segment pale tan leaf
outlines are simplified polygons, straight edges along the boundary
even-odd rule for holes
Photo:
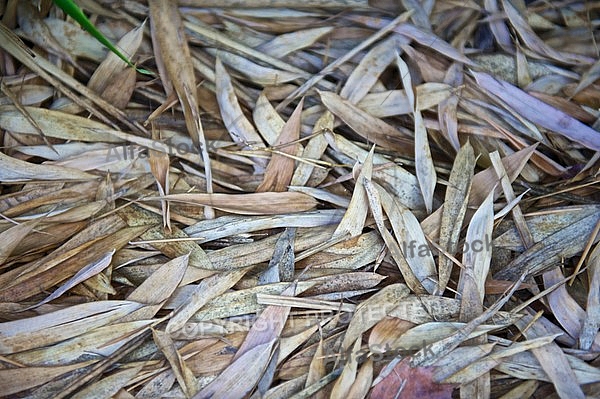
[[[202,158],[207,185],[207,192],[212,194],[212,173],[205,135],[200,118],[194,70],[181,16],[176,4],[156,0],[152,0],[148,3],[151,17],[151,27],[155,49],[165,69],[161,73],[163,80],[171,82],[183,109],[187,130],[194,144],[198,148]],[[211,207],[205,207],[205,215],[208,219],[214,217]]]
[[[0,325],[0,353],[4,354],[18,352],[48,345],[73,337],[80,335],[95,328],[111,323],[141,307],[138,303],[127,301],[105,301],[101,302],[93,302],[77,305],[51,313],[24,319],[2,323]]]
[[[248,333],[244,341],[234,356],[234,362],[253,348],[273,342],[277,342],[280,336],[290,312],[290,306],[267,306],[262,312]],[[293,283],[280,294],[286,296],[294,296],[296,293],[296,285]]]
[[[242,269],[229,272],[219,273],[202,280],[196,287],[194,292],[190,295],[187,301],[178,308],[173,316],[167,324],[166,331],[170,332],[174,332],[182,328],[189,319],[210,300],[220,295],[232,286],[243,277],[247,270]]]
[[[410,291],[404,284],[394,284],[385,287],[380,291],[372,296],[358,307],[351,320],[343,340],[342,346],[342,350],[347,350],[363,333],[383,319],[393,308],[397,302],[408,295]]]
[[[120,389],[130,384],[141,370],[144,366],[140,365],[138,366],[129,368],[115,373],[87,386],[72,396],[75,399],[98,399],[112,397],[117,394]]]
[[[400,204],[385,190],[381,189],[378,192],[382,199],[383,208],[388,217],[397,241],[400,245],[403,256],[406,260],[410,269],[421,285],[428,293],[432,294],[436,289],[438,276],[432,252],[423,230],[415,216],[412,212]]]
[[[553,342],[545,346],[532,349],[532,352],[539,362],[550,380],[553,383],[558,395],[565,398],[584,398],[585,396],[576,378],[576,376],[565,355],[556,343]],[[534,320],[529,314],[519,320],[516,324],[526,338],[533,339],[547,335],[547,331],[539,321]]]
[[[0,384],[3,386],[3,395],[9,395],[24,391],[41,385],[46,383],[61,375],[74,371],[80,368],[85,367],[93,363],[92,361],[81,363],[76,363],[67,365],[52,367],[26,367],[0,370]]]
[[[89,180],[98,179],[95,175],[78,170],[59,166],[47,165],[40,165],[34,164],[11,157],[0,152],[0,181],[5,182],[18,182],[22,181],[43,179],[48,180]]]
[[[266,86],[271,85],[277,85],[295,80],[301,78],[304,74],[290,72],[282,70],[266,67],[251,61],[244,57],[224,51],[211,51],[214,55],[218,54],[219,60],[230,67],[238,71],[255,84]]]
[[[590,282],[586,308],[586,313],[582,327],[579,340],[581,349],[586,350],[591,348],[592,343],[597,336],[600,329],[600,274],[598,269],[600,266],[600,246],[596,245],[588,260],[588,273]]]
[[[504,81],[500,81],[485,73],[472,72],[478,84],[483,88],[501,99],[525,118],[545,128],[562,135],[586,147],[596,151],[600,150],[600,137],[596,131],[565,113],[541,101]]]
[[[459,383],[463,384],[474,380],[481,375],[501,363],[503,358],[507,357],[536,348],[545,346],[553,342],[556,336],[547,336],[516,343],[507,348],[492,348],[490,347],[491,353],[475,361],[463,368],[457,371],[451,364],[444,364],[442,359],[437,364],[441,372],[436,375],[436,379],[442,380],[447,383]]]
[[[416,173],[424,200],[426,208],[429,214],[433,211],[433,197],[437,179],[437,175],[435,170],[427,136],[427,131],[423,122],[420,110],[416,109],[414,114],[415,118],[415,151]]]
[[[349,357],[349,359],[344,366],[341,375],[337,379],[332,389],[330,396],[331,399],[342,399],[347,397],[355,381],[358,363],[358,357],[355,355]],[[360,351],[361,343],[361,337],[359,336],[356,340],[350,353],[355,354]]]
[[[355,398],[359,399],[366,398],[369,391],[371,387],[373,380],[373,360],[369,358],[368,360],[361,365],[359,369],[354,382],[348,394],[348,398]]]
[[[88,279],[101,272],[110,265],[113,256],[116,251],[113,249],[102,256],[99,260],[87,265],[78,272],[70,279],[67,281],[59,288],[50,295],[40,302],[24,310],[26,310],[40,306],[53,300],[59,297],[78,284]]]
[[[560,264],[560,259],[564,257],[569,257],[581,252],[584,248],[589,237],[600,219],[600,214],[584,212],[579,219],[549,236],[544,240],[539,242],[527,249],[502,269],[495,274],[494,278],[502,280],[509,280],[524,272],[531,276],[539,274],[554,266]]]
[[[283,127],[274,146],[278,151],[273,153],[265,171],[263,180],[256,190],[256,192],[281,192],[286,191],[291,181],[294,172],[295,160],[288,155],[295,156],[298,151],[298,146],[297,141],[299,138],[301,121],[300,119],[304,101],[302,99],[297,106],[287,122]]]
[[[409,139],[408,134],[400,131],[378,118],[372,116],[333,92],[319,91],[319,94],[323,103],[330,111],[341,119],[358,134],[364,138],[381,146],[395,150],[403,154],[411,154],[414,146],[413,140]]]
[[[435,321],[449,321],[456,320],[459,313],[460,305],[459,300],[435,295],[428,295],[416,296],[412,295],[402,299],[398,302],[396,307],[389,312],[389,316],[391,316],[417,324],[422,324]]]
[[[461,146],[459,141],[458,132],[457,106],[460,97],[453,93],[449,97],[440,102],[438,108],[438,118],[440,129],[447,139],[452,145],[457,152]],[[462,69],[462,65],[454,62],[448,70],[444,79],[445,83],[453,84],[457,86],[461,84],[463,79]],[[417,90],[417,97],[420,101],[421,96]],[[419,105],[419,109],[425,109],[425,108]]]
[[[83,141],[88,142],[111,142],[116,143],[121,141],[119,139],[98,133],[96,129],[109,129],[107,125],[87,118],[58,111],[34,107],[23,107],[27,112],[36,122],[45,135],[62,139]],[[29,134],[38,134],[35,128],[27,119],[14,105],[4,105],[0,107],[0,127],[7,130]]]
[[[22,241],[40,222],[40,219],[20,223],[0,233],[0,242],[2,242],[2,246],[0,248],[0,264],[3,264]]]
[[[372,173],[374,146],[373,146],[361,168],[355,186],[350,203],[347,210],[332,236],[332,240],[343,238],[343,239],[355,237],[361,233],[367,216],[368,208],[368,201],[366,192],[364,186],[364,178],[370,179]]]
[[[305,194],[294,192],[263,192],[261,193],[237,194],[225,194],[221,193],[209,194],[172,194],[162,197],[155,198],[193,204],[211,206],[231,213],[251,215],[270,215],[282,213],[297,212],[309,210],[315,207],[317,203],[313,198]]]
[[[247,148],[263,148],[264,144],[261,137],[243,113],[232,85],[230,77],[218,57],[215,65],[217,98],[221,112],[221,115],[226,128],[233,140]]]
[[[262,44],[256,48],[258,50],[275,57],[281,58],[288,54],[309,46],[325,35],[331,32],[334,28],[325,26],[324,27],[310,28],[311,29],[300,30],[282,34],[269,41]]]
[[[411,105],[405,90],[391,90],[366,94],[357,104],[358,107],[374,117],[382,118],[391,116],[407,114],[412,114],[414,109]],[[428,82],[415,87],[417,107],[421,110],[427,110],[447,100],[452,95],[451,86],[442,83],[432,82]]]
[[[103,92],[114,76],[124,69],[132,69],[113,52],[109,52],[104,60],[96,69],[90,78],[87,85],[90,89],[95,91],[100,94]],[[116,45],[119,50],[131,58],[136,53],[140,46],[143,38],[143,34],[145,26],[145,22],[135,28],[123,36]]]
[[[354,104],[358,103],[369,91],[376,82],[379,76],[394,59],[394,49],[398,47],[398,41],[402,39],[397,36],[393,36],[384,40],[375,46],[363,57],[358,65],[354,68],[352,73],[346,81],[346,83],[340,92],[340,96]]]
[[[475,159],[472,147],[468,141],[459,151],[456,157],[450,174],[449,183],[446,192],[440,227],[439,240],[440,247],[447,252],[454,255],[458,248],[458,241],[467,206],[471,185],[475,163]],[[440,293],[444,291],[449,280],[452,268],[452,261],[445,256],[441,255],[439,259],[439,285],[438,290]]]
[[[304,387],[307,388],[312,385],[318,383],[318,381],[326,375],[325,358],[323,350],[323,343],[321,339],[318,344],[317,348],[311,360]],[[325,396],[323,392],[318,392],[320,393],[316,393],[315,398],[320,399],[324,398]]]
[[[286,123],[271,104],[263,91],[256,101],[256,105],[253,111],[253,119],[259,132],[267,143],[271,146],[275,145],[276,142]]]
[[[197,391],[197,382],[195,377],[190,369],[184,361],[175,344],[168,333],[158,330],[152,329],[153,339],[157,346],[165,356],[169,363],[176,377],[186,396],[187,397],[193,397]]]
[[[483,311],[483,300],[485,296],[485,283],[489,271],[492,254],[492,248],[488,245],[491,241],[493,225],[493,196],[491,192],[475,213],[469,225],[465,239],[465,249],[463,252],[463,262],[464,268],[462,268],[458,286],[461,293],[461,318],[468,320],[479,314]]]
[[[580,92],[597,80],[600,76],[600,60],[594,63],[590,68],[590,69],[585,72],[581,78],[581,79],[577,86],[571,95],[573,97]]]
[[[220,397],[241,398],[248,394],[258,382],[269,362],[276,339],[272,341],[255,346],[249,349],[228,367],[220,373],[218,377],[194,396],[193,399],[209,399],[215,397]],[[240,378],[243,374],[244,378]]]
[[[7,356],[13,361],[32,366],[56,366],[74,362],[92,354],[98,358],[111,356],[128,342],[146,331],[146,328],[155,321],[151,320],[145,320],[122,323],[120,319],[118,323],[96,328],[83,334],[55,344],[51,346],[34,349],[12,354]]]
[[[557,51],[543,42],[531,28],[526,20],[522,17],[517,9],[507,0],[502,0],[502,5],[510,23],[517,32],[525,44],[528,47],[537,53],[564,63],[583,64],[588,64],[592,62],[589,57],[582,56],[578,54],[561,52]]]
[[[176,258],[166,263],[159,268],[131,293],[127,296],[127,300],[133,301],[147,305],[142,309],[133,313],[124,319],[128,321],[132,320],[149,319],[155,315],[167,299],[171,296],[182,280],[188,267],[189,258],[189,254]]]

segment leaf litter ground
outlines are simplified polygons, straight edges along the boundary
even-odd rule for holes
[[[125,55],[155,76],[141,75],[107,50],[49,1],[0,1],[1,94],[0,99],[0,388],[3,397],[226,398],[450,398],[595,397],[600,389],[600,197],[599,193],[600,115],[599,6],[595,2],[465,1],[225,1],[80,1],[86,15]]]

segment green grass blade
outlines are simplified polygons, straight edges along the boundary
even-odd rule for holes
[[[89,33],[131,67],[140,73],[147,75],[154,76],[154,73],[145,69],[138,68],[123,54],[95,27],[79,7],[71,0],[53,0],[56,5],[75,20]]]

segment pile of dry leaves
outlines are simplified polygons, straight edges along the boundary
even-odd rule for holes
[[[0,392],[7,397],[50,398],[489,398],[583,398],[600,392],[600,195],[599,191],[600,141],[600,3],[592,1],[454,0],[252,0],[78,0],[89,19],[149,76],[130,68],[48,0],[1,0],[0,5]]]

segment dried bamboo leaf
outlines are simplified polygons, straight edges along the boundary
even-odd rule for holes
[[[446,190],[444,205],[440,226],[439,241],[440,247],[447,252],[454,255],[458,248],[458,241],[463,222],[465,215],[474,172],[475,160],[473,149],[468,141],[459,151],[455,159],[450,175],[449,184]],[[452,267],[452,261],[445,256],[440,256],[439,261],[439,281],[438,292],[443,292],[450,278]]]
[[[494,190],[494,197],[498,196],[502,188],[497,183],[500,179],[495,172],[493,167],[489,167],[473,176],[469,198],[468,206],[472,207],[479,206],[486,198],[490,191]],[[536,147],[535,145],[526,148],[503,158],[502,163],[507,172],[510,182],[514,181],[526,165]],[[437,209],[434,213],[429,216],[422,222],[423,230],[429,237],[433,239],[438,235],[443,209],[443,207]]]
[[[314,126],[313,131],[314,136],[308,142],[302,153],[302,158],[307,159],[321,159],[321,158],[327,147],[327,141],[322,133],[330,131],[333,129],[334,116],[329,111],[325,111],[317,121]],[[295,186],[302,186],[308,183],[308,185],[313,187],[319,184],[326,176],[320,179],[316,178],[311,179],[311,174],[315,171],[315,167],[311,163],[299,162],[295,170],[291,180],[290,185]]]
[[[524,117],[537,124],[545,128],[562,135],[586,147],[596,151],[600,150],[600,137],[596,131],[561,111],[543,102],[513,86],[503,81],[500,81],[487,74],[478,72],[472,72],[478,84],[483,88],[501,99]]]
[[[394,49],[398,47],[398,42],[399,38],[396,36],[391,36],[375,46],[363,57],[346,81],[346,83],[340,92],[340,96],[344,98],[353,104],[357,103],[368,93],[371,88],[377,81],[379,76],[394,59]]]
[[[436,379],[442,380],[448,383],[466,383],[473,380],[502,362],[501,359],[551,343],[556,336],[547,336],[512,344],[509,348],[493,348],[490,344],[490,351],[485,356],[481,356],[462,369],[457,370],[451,366],[451,363],[442,363],[443,359],[437,363],[439,367],[440,372],[436,373]]]
[[[296,192],[263,192],[259,193],[237,194],[224,194],[220,193],[210,194],[172,194],[161,197],[153,198],[147,198],[148,200],[159,199],[209,206],[232,213],[251,215],[272,215],[282,213],[300,212],[312,209],[316,206],[316,201],[308,195]]]
[[[420,109],[416,108],[416,101],[412,85],[412,81],[408,66],[397,53],[396,58],[396,63],[398,67],[402,83],[413,112],[415,126],[414,141],[416,170],[416,174],[420,189],[423,196],[426,209],[429,214],[433,211],[433,198],[437,177],[434,167],[428,140],[427,133],[423,120]]]
[[[373,380],[373,360],[368,358],[365,363],[361,365],[360,369],[359,369],[354,382],[349,392],[348,393],[348,397],[355,398],[359,399],[366,398],[371,387]]]
[[[567,333],[576,339],[580,339],[580,333],[585,317],[585,312],[569,293],[564,285],[560,284],[556,289],[546,295],[549,307],[557,320]],[[565,277],[559,268],[553,268],[543,273],[544,286],[548,288],[563,281]],[[600,336],[597,344],[600,343]]]
[[[271,68],[265,67],[259,64],[253,62],[244,57],[231,53],[223,51],[211,51],[209,53],[218,54],[219,60],[225,64],[238,71],[253,83],[265,86],[276,85],[296,80],[304,76],[302,74]]]
[[[31,40],[50,53],[58,56],[77,68],[78,66],[75,61],[68,51],[57,40],[42,19],[40,14],[33,4],[28,2],[19,2],[17,7],[18,23],[23,33]]]
[[[423,200],[416,177],[400,166],[388,162],[386,158],[374,152],[373,158],[375,167],[373,171],[373,176],[376,182],[386,189],[389,193],[393,195],[398,202],[404,206],[411,209],[423,209]],[[335,144],[339,151],[347,155],[356,161],[363,163],[369,153],[350,141],[341,136],[336,134],[335,137]]]
[[[100,94],[102,93],[110,82],[111,78],[119,73],[124,69],[129,67],[124,61],[119,58],[115,53],[109,52],[106,58],[96,69],[90,78],[87,85],[90,89],[95,91]],[[125,54],[129,55],[130,57],[137,52],[142,42],[145,22],[143,24],[135,28],[123,36],[116,46]]]
[[[106,47],[86,31],[76,24],[61,19],[48,16],[43,21],[50,31],[52,35],[66,51],[73,56],[93,60],[99,62],[105,58],[107,54]]]
[[[333,399],[341,399],[347,397],[355,381],[358,364],[358,357],[353,355],[344,366],[340,375],[337,379],[332,389],[330,396]],[[355,342],[351,353],[355,353],[359,352],[361,345],[361,337],[359,336]]]
[[[599,67],[589,28],[590,10],[577,1],[558,8],[507,0],[475,2],[311,1],[299,5],[286,0],[237,1],[183,0],[175,3],[128,1],[116,11],[91,0],[78,0],[101,33],[159,73],[157,78],[140,75],[112,55],[48,1],[21,3],[11,0],[1,7],[0,40],[3,76],[0,93],[0,312],[0,347],[9,395],[43,398],[72,396],[130,398],[180,397],[321,398],[330,397],[450,397],[593,396],[600,382],[593,352],[598,350],[598,213],[595,164],[600,156],[594,122],[600,101],[592,81]],[[530,311],[535,301],[545,306],[546,318]],[[531,278],[540,274],[546,289],[542,293]],[[153,122],[150,133],[139,121]],[[499,310],[510,301],[512,312]],[[77,369],[58,369],[75,362]]]
[[[435,295],[427,295],[417,296],[411,295],[400,300],[395,308],[390,311],[388,315],[417,324],[422,324],[435,321],[451,321],[456,319],[459,313],[460,307],[460,303],[457,299],[444,297]]]
[[[459,97],[453,93],[448,98],[441,101],[438,107],[438,119],[441,131],[452,145],[457,152],[461,147],[458,136],[458,127],[457,108]],[[444,79],[444,82],[458,86],[462,84],[463,80],[462,65],[454,62],[448,70]],[[419,105],[419,109],[425,109],[425,108]],[[419,92],[417,91],[418,98],[420,98]]]
[[[11,157],[4,154],[0,153],[0,181],[7,183],[41,179],[46,180],[57,180],[61,181],[68,180],[90,180],[97,179],[98,176],[75,169],[58,166],[46,165],[40,165],[34,164]]]
[[[496,366],[496,369],[508,375],[525,380],[534,380],[551,382],[550,378],[543,369],[535,355],[530,351],[523,352],[508,358]],[[571,355],[565,355],[568,363],[576,377],[577,383],[582,385],[589,384],[599,381],[600,375],[597,369],[583,361]]]
[[[272,56],[281,58],[291,53],[310,46],[322,37],[329,33],[334,29],[331,27],[319,27],[296,31],[280,35],[267,42],[260,45],[256,49]]]
[[[341,119],[358,134],[366,139],[386,148],[390,148],[395,150],[402,154],[407,154],[414,146],[412,141],[404,134],[379,118],[375,118],[333,92],[319,91],[319,94],[323,103],[330,111]]]
[[[105,124],[76,115],[71,115],[63,112],[34,107],[23,107],[27,112],[36,122],[40,128],[47,136],[69,140],[73,140],[91,142],[118,142],[121,140],[105,135],[101,135],[94,130],[99,129],[108,129],[109,127]],[[22,113],[20,113],[16,107],[11,105],[0,106],[0,127],[7,130],[29,134],[37,134],[36,130]]]
[[[590,284],[586,307],[586,312],[579,339],[581,349],[586,350],[590,349],[599,329],[600,323],[600,275],[598,271],[598,268],[600,264],[600,246],[596,245],[595,249],[589,257],[588,262],[588,272]]]
[[[208,399],[214,397],[243,397],[249,393],[258,382],[269,362],[276,340],[275,340],[255,346],[249,349],[222,372],[220,373],[218,377],[196,394],[192,399]],[[245,378],[239,378],[242,374]]]
[[[188,267],[189,255],[185,255],[174,259],[166,263],[160,267],[138,287],[127,296],[127,300],[133,301],[147,305],[142,309],[134,313],[123,319],[128,321],[144,319],[151,319],[158,311],[179,285]]]
[[[190,369],[184,361],[175,344],[168,333],[158,330],[152,329],[153,339],[157,346],[165,356],[173,371],[179,384],[187,397],[193,397],[197,391],[197,382],[195,377]]]
[[[534,348],[531,351],[540,363],[542,368],[552,383],[553,383],[558,395],[565,398],[584,398],[585,396],[577,380],[574,372],[562,350],[555,343],[551,343],[542,347]],[[526,338],[531,339],[540,337],[546,335],[546,330],[540,322],[533,319],[532,315],[527,315],[520,319],[516,324]]]
[[[113,256],[116,251],[113,249],[105,254],[98,260],[84,267],[59,288],[50,295],[40,302],[25,309],[27,310],[38,307],[59,297],[70,289],[74,287],[78,284],[88,279],[101,272],[110,265]]]
[[[367,113],[375,117],[381,118],[406,114],[412,114],[414,109],[411,105],[409,100],[404,90],[388,90],[375,93],[366,94],[356,105]],[[421,110],[426,110],[435,106],[447,100],[452,94],[450,86],[440,83],[430,82],[417,86],[415,90],[417,98],[416,101],[417,107]]]
[[[17,301],[29,298],[46,290],[75,274],[84,266],[98,259],[97,253],[103,254],[114,249],[119,249],[124,246],[131,240],[145,231],[148,227],[142,226],[121,229],[98,240],[75,246],[55,259],[41,263],[33,263],[30,270],[23,271],[17,278],[13,278],[10,285],[6,284],[0,292],[0,297],[4,301]],[[86,251],[76,257],[82,250]],[[81,234],[90,233],[85,231]]]
[[[187,301],[175,310],[175,314],[171,318],[167,324],[166,331],[170,332],[174,332],[182,328],[187,321],[210,300],[219,296],[236,283],[243,277],[247,270],[242,269],[229,272],[219,273],[202,280],[196,287],[194,291],[189,297]]]
[[[327,374],[325,366],[325,358],[323,350],[323,342],[321,339],[318,344],[317,348],[311,360],[309,368],[304,385],[305,389],[309,387],[316,383]],[[323,392],[315,393],[315,398],[320,399],[324,398],[325,396]]]
[[[180,13],[176,5],[171,3],[157,0],[152,0],[148,2],[151,18],[151,28],[153,32],[155,50],[164,64],[165,70],[161,74],[162,80],[169,80],[173,86],[183,110],[186,126],[194,144],[199,149],[204,166],[204,171],[207,182],[207,192],[212,194],[212,174],[206,140],[199,113],[195,76],[190,51],[188,46]],[[214,217],[211,207],[205,207],[205,215],[208,219]]]
[[[149,212],[137,206],[129,206],[118,211],[119,218],[124,221],[130,226],[145,226],[145,231],[138,237],[142,240],[157,240],[151,245],[169,258],[177,258],[185,255],[189,256],[188,264],[194,268],[187,268],[182,284],[186,284],[190,282],[214,274],[209,271],[214,269],[209,258],[202,248],[194,242],[186,240],[181,241],[176,238],[188,238],[190,237],[178,228],[174,227],[168,235],[161,226],[162,225],[160,216]],[[197,270],[200,273],[192,273]]]
[[[430,246],[420,225],[414,214],[400,204],[384,190],[380,189],[378,192],[382,199],[382,203],[385,213],[387,214],[396,238],[400,244],[403,256],[408,264],[411,271],[428,293],[432,294],[436,290],[438,275]]]
[[[561,52],[556,51],[541,40],[535,33],[524,18],[520,15],[518,10],[507,0],[502,0],[502,6],[508,19],[523,41],[530,49],[537,53],[564,63],[583,64],[588,64],[592,61],[587,57],[576,54]]]
[[[300,119],[304,101],[302,99],[297,106],[287,122],[283,127],[275,144],[278,152],[273,153],[264,173],[263,180],[256,190],[256,192],[281,192],[286,191],[291,181],[294,171],[295,161],[285,154],[295,156],[298,151],[298,146],[297,142],[300,134],[301,119]]]
[[[214,319],[256,313],[266,307],[257,303],[257,293],[276,294],[281,294],[289,285],[289,283],[279,283],[239,290],[225,293],[211,300],[192,317],[192,321],[206,321]],[[181,301],[176,293],[165,306],[167,309],[179,306]],[[298,293],[302,292],[315,285],[311,282],[299,282],[297,287]],[[190,296],[185,294],[184,298],[188,298]]]
[[[95,328],[109,324],[130,313],[140,308],[140,304],[129,301],[102,301],[76,305],[54,312],[29,318],[7,322],[0,324],[0,353],[5,354],[18,352],[53,344],[82,334]]]
[[[3,244],[0,248],[0,264],[4,264],[4,263],[15,249],[31,231],[37,227],[41,220],[39,219],[20,223],[0,233],[0,240]]]
[[[217,58],[215,67],[216,79],[216,92],[220,110],[224,124],[232,139],[246,148],[263,148],[264,146],[262,139],[255,129],[245,116],[239,104],[231,82],[231,78],[222,64],[219,58]]]
[[[474,63],[470,60],[458,50],[446,42],[442,40],[432,32],[426,31],[412,24],[404,23],[394,28],[394,32],[398,33],[411,39],[421,44],[450,58],[465,64],[470,65]],[[375,29],[381,29],[389,22],[383,18],[378,18],[359,15],[353,15],[348,17],[348,19]]]
[[[362,334],[381,320],[389,313],[397,301],[405,297],[409,294],[409,289],[403,284],[394,284],[385,287],[380,291],[372,296],[358,307],[351,320],[342,343],[342,350],[347,350]]]
[[[433,211],[433,200],[437,177],[435,170],[427,136],[427,132],[420,112],[417,108],[414,113],[415,121],[415,151],[416,173],[424,200],[428,214]]]
[[[0,382],[3,387],[3,394],[8,395],[15,394],[44,384],[60,376],[78,369],[93,364],[92,360],[87,362],[79,363],[53,367],[28,367],[0,370]]]
[[[600,214],[588,214],[584,213],[582,218],[564,228],[549,236],[545,240],[538,242],[508,264],[500,271],[494,275],[494,279],[509,280],[524,272],[531,276],[539,274],[552,267],[560,264],[560,259],[564,257],[570,257],[582,251],[589,236],[600,218]],[[582,240],[584,236],[586,240]]]
[[[341,240],[356,237],[362,232],[366,220],[368,209],[368,201],[366,192],[364,186],[364,179],[370,179],[372,174],[374,146],[373,146],[362,166],[358,175],[356,183],[349,206],[341,221],[332,235],[332,240]]]
[[[305,227],[312,227],[325,226],[339,223],[344,213],[339,210],[317,210],[298,213],[279,214],[268,216],[224,216],[210,220],[204,220],[186,228],[184,231],[190,236],[197,237],[199,243],[207,242],[239,234],[248,233],[261,230],[280,228]]]
[[[574,97],[574,96],[593,83],[600,77],[600,60],[594,63],[582,76],[580,81],[570,96]]]
[[[271,146],[274,146],[284,127],[285,122],[270,103],[269,100],[263,91],[256,101],[256,105],[253,112],[253,119],[259,132],[267,143]],[[242,119],[239,123],[243,123]]]
[[[120,319],[118,323],[96,328],[83,334],[55,344],[51,346],[34,349],[12,354],[8,356],[11,360],[30,366],[60,366],[61,364],[72,363],[91,355],[98,357],[98,361],[101,357],[108,357],[117,351],[128,342],[144,332],[148,326],[154,322],[153,320],[144,320],[122,323]]]
[[[483,310],[483,302],[485,295],[485,283],[489,271],[492,253],[492,248],[487,244],[491,241],[491,237],[493,226],[493,193],[490,194],[475,213],[469,225],[465,239],[465,245],[469,246],[463,253],[463,263],[464,267],[461,271],[458,287],[461,294],[461,320],[466,321],[480,314]]]

